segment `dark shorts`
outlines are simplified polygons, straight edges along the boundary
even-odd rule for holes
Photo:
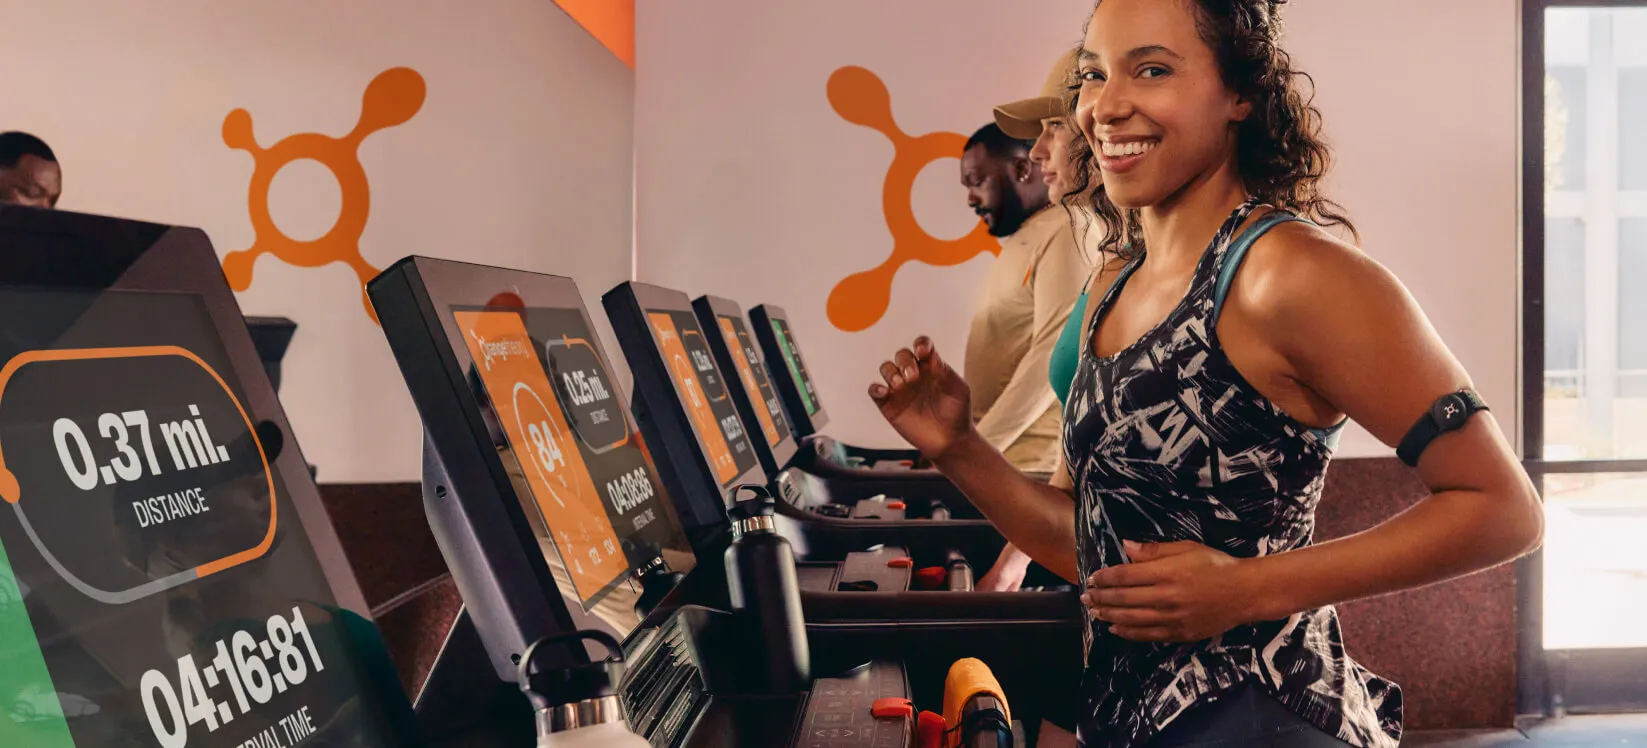
[[[1296,714],[1260,688],[1248,683],[1222,695],[1217,701],[1195,705],[1174,720],[1149,744],[1149,748],[1342,748],[1348,744],[1326,733]]]

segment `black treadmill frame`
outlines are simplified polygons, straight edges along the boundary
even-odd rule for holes
[[[788,368],[781,343],[777,340],[772,324],[773,320],[783,321],[793,336],[794,328],[785,309],[772,304],[760,304],[750,309],[748,319],[766,360],[775,362],[768,370],[784,404],[791,428],[792,435],[798,442],[820,432],[828,423],[828,416],[820,397],[817,398],[817,413],[807,414],[804,397]],[[795,355],[802,356],[797,343]],[[772,376],[779,373],[783,376]]]
[[[760,460],[723,487],[677,390],[646,317],[649,311],[685,313],[698,323],[691,301],[685,293],[647,284],[631,281],[619,284],[603,296],[603,306],[630,367],[634,384],[633,409],[645,438],[663,447],[664,456],[656,462],[670,466],[659,471],[696,548],[730,524],[726,512],[738,485],[768,485]],[[729,382],[716,361],[717,374],[725,384]]]
[[[541,637],[596,628],[623,638],[633,632],[616,630],[585,611],[574,587],[562,590],[556,581],[484,419],[482,403],[475,397],[465,374],[474,363],[467,350],[450,343],[463,335],[451,310],[455,307],[482,308],[502,289],[516,294],[528,308],[577,309],[589,331],[596,330],[574,280],[565,277],[415,256],[397,262],[368,283],[368,292],[425,428],[425,507],[434,533],[499,680],[512,683],[517,679],[515,664],[525,648]],[[547,668],[589,661],[584,647],[568,647],[541,660]],[[598,341],[590,341],[608,374],[614,370]],[[647,469],[657,474],[658,468],[641,434]],[[620,412],[624,410],[622,392],[614,392]],[[640,434],[629,420],[630,434]]]
[[[363,631],[351,631],[353,653],[365,663],[359,685],[362,695],[380,709],[397,745],[422,745],[410,705],[397,676],[376,666],[388,664],[384,643],[308,467],[235,296],[229,286],[209,237],[201,229],[59,210],[46,210],[0,204],[0,284],[82,292],[166,292],[191,294],[201,299],[231,367],[228,373],[241,387],[247,414],[255,422],[271,422],[285,437],[282,448],[270,466],[279,473],[298,523],[311,546],[336,606],[372,625],[370,637]],[[16,235],[30,235],[30,241],[15,241]]]
[[[800,448],[794,425],[788,414],[789,408],[782,405],[783,397],[772,368],[757,338],[755,345],[757,358],[749,364],[765,375],[770,385],[778,395],[782,412],[778,414],[785,419],[787,433],[776,446],[770,445],[762,438],[750,438],[758,459],[769,477],[774,477],[791,463]],[[736,302],[720,297],[705,295],[693,300],[692,304],[701,327],[706,328],[705,337],[722,372],[736,371],[736,362],[733,358],[733,353],[721,335],[709,335],[708,328],[718,329],[720,317],[728,317],[741,321],[749,335],[756,335],[752,325]],[[756,403],[735,376],[731,381],[738,382],[738,386],[729,386],[735,406],[750,435],[761,434],[760,429],[747,428],[760,422],[756,407],[764,407],[764,403]]]

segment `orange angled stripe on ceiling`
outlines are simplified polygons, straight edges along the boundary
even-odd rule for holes
[[[605,46],[628,67],[634,69],[635,25],[634,0],[555,0],[556,4],[589,33]]]

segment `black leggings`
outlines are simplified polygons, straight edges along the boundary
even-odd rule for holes
[[[1221,696],[1216,702],[1194,705],[1173,721],[1149,744],[1149,748],[1342,748],[1348,744],[1324,732],[1295,713],[1259,688],[1247,683]]]

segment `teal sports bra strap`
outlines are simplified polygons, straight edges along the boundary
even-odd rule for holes
[[[1307,219],[1287,213],[1276,211],[1261,217],[1231,243],[1226,250],[1219,269],[1214,290],[1213,305],[1208,325],[1209,331],[1215,328],[1235,274],[1242,262],[1247,251],[1256,240],[1276,226],[1291,221],[1310,223]],[[1323,429],[1309,429],[1315,436],[1324,442],[1329,449],[1335,449],[1348,418],[1330,427]]]
[[[1209,330],[1216,326],[1235,274],[1243,261],[1247,251],[1256,240],[1276,226],[1290,221],[1309,222],[1305,219],[1288,213],[1274,211],[1260,218],[1234,239],[1224,253],[1218,273],[1214,290],[1213,303],[1208,325]]]

